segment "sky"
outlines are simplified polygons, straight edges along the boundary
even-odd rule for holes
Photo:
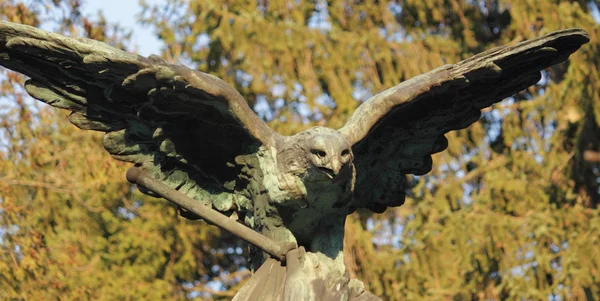
[[[137,15],[142,11],[137,0],[94,0],[90,1],[86,1],[83,6],[83,11],[86,16],[94,16],[100,9],[109,23],[117,23],[125,28],[132,29],[132,45],[138,47],[140,55],[147,56],[160,53],[161,42],[155,36],[152,29],[148,27],[143,27],[137,24]],[[149,5],[166,3],[166,0],[145,0]]]

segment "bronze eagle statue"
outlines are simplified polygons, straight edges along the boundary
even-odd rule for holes
[[[133,163],[154,178],[198,201],[235,218],[275,241],[292,242],[304,248],[314,262],[320,262],[325,274],[344,275],[343,246],[344,221],[347,215],[358,208],[367,208],[375,212],[383,212],[387,207],[403,205],[407,185],[406,174],[424,175],[432,169],[431,155],[444,150],[448,144],[444,133],[467,127],[480,118],[481,110],[538,82],[543,69],[563,61],[590,39],[582,29],[570,29],[554,32],[535,39],[492,49],[455,64],[446,65],[401,83],[372,97],[361,104],[341,129],[315,127],[291,136],[279,135],[254,113],[240,93],[223,81],[211,75],[167,62],[156,56],[145,57],[125,52],[100,42],[84,38],[67,37],[20,24],[0,22],[0,65],[29,76],[24,88],[30,95],[54,107],[70,110],[69,121],[81,129],[105,132],[102,145],[116,159]],[[257,268],[268,258],[258,251],[252,261]]]

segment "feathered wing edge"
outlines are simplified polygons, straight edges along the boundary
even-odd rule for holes
[[[450,131],[465,128],[479,119],[481,110],[538,82],[543,69],[566,60],[569,56],[590,40],[586,32],[580,29],[568,29],[551,33],[535,39],[521,42],[513,46],[502,46],[484,52],[453,65],[446,65],[406,81],[374,96],[358,107],[341,131],[353,145],[357,175],[355,194],[355,207],[365,207],[379,213],[389,206],[403,205],[406,182],[405,175],[410,173],[420,175],[431,171],[431,154],[444,150],[448,146],[444,134]]]
[[[52,106],[73,111],[68,119],[79,128],[106,132],[103,143],[108,152],[117,159],[137,164],[158,179],[194,198],[223,212],[251,210],[252,203],[243,195],[244,185],[238,177],[241,167],[236,164],[236,157],[255,153],[261,145],[272,145],[277,134],[255,115],[241,95],[220,79],[185,67],[168,63],[155,56],[147,58],[125,52],[100,42],[83,38],[71,38],[23,25],[0,21],[0,64],[31,77],[24,86],[30,95]]]

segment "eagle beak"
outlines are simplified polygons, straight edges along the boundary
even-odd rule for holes
[[[334,177],[338,175],[340,171],[341,168],[341,164],[339,160],[335,159],[331,161],[331,168]]]
[[[327,165],[323,167],[319,167],[320,170],[326,174],[329,178],[333,180],[334,179],[339,175],[340,171],[343,167],[340,161],[341,160],[333,159]]]

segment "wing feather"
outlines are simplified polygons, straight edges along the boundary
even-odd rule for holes
[[[406,186],[406,174],[423,175],[432,169],[431,154],[445,150],[448,144],[444,134],[450,131],[465,128],[479,119],[481,110],[538,82],[543,69],[565,60],[582,45],[590,41],[588,36],[582,29],[569,29],[556,32],[511,46],[503,46],[486,51],[454,65],[446,65],[411,79],[378,94],[359,106],[341,131],[353,145],[354,161],[357,172],[355,191],[355,207],[367,207],[379,213],[388,206],[403,205]]]
[[[168,63],[155,56],[148,58],[128,53],[96,41],[83,38],[71,38],[19,24],[0,22],[0,64],[30,77],[25,86],[26,91],[32,96],[52,106],[72,111],[68,120],[79,128],[106,132],[103,141],[104,148],[116,159],[138,164],[156,178],[194,198],[224,212],[250,210],[251,203],[240,190],[242,186],[235,157],[255,153],[260,146],[273,144],[277,134],[255,115],[241,95],[231,87],[216,77],[181,66]]]

